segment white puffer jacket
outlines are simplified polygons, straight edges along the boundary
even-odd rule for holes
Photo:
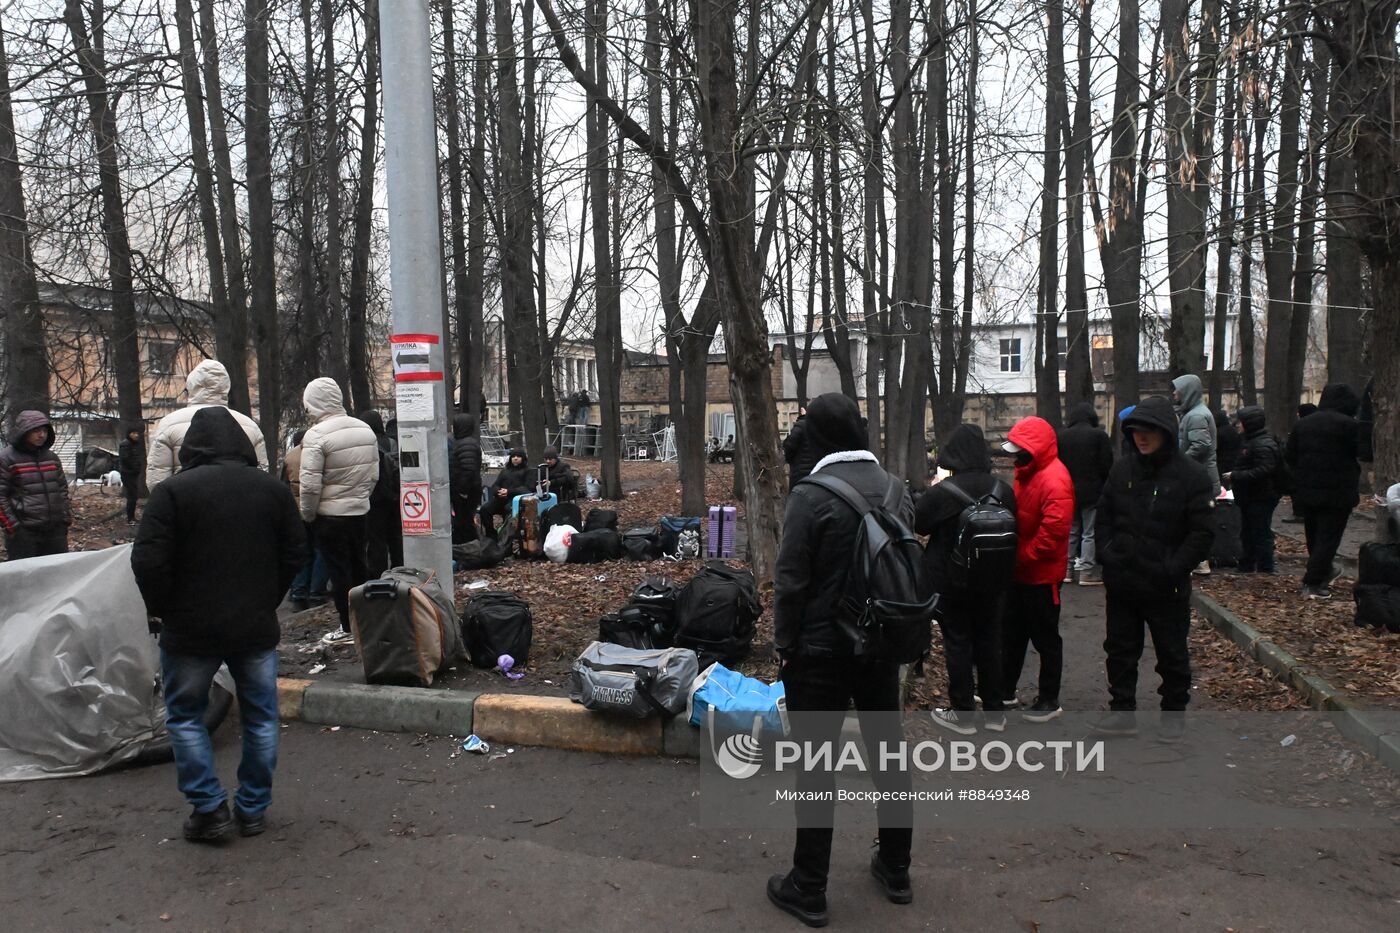
[[[204,360],[188,374],[186,384],[189,401],[188,405],[164,417],[158,424],[150,440],[147,463],[146,482],[150,489],[180,470],[179,453],[185,436],[195,412],[203,408],[214,406],[227,407],[230,388],[230,380],[226,368],[217,360]],[[260,468],[266,469],[268,461],[264,439],[258,424],[241,412],[229,410],[254,446]]]
[[[379,468],[379,450],[374,432],[368,425],[346,413],[340,388],[332,378],[320,377],[308,384],[303,395],[304,406],[313,423],[303,438],[300,471],[300,510],[304,521],[311,522],[318,516],[353,516],[366,514],[369,509],[369,496],[378,478]]]

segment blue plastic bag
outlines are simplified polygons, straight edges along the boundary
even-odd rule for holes
[[[764,731],[779,734],[784,734],[785,690],[781,681],[771,685],[731,670],[715,662],[697,678],[690,694],[687,711],[690,724],[700,727],[705,726],[710,710],[714,710],[716,720],[730,717],[746,731],[755,718],[761,718]]]

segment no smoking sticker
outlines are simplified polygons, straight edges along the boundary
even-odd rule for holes
[[[404,535],[427,535],[432,533],[431,502],[430,487],[428,483],[405,483],[401,485],[400,505],[402,529]]]

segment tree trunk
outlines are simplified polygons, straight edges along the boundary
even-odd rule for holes
[[[871,0],[864,0],[860,5],[863,25],[862,102],[862,122],[869,151],[863,157],[863,211],[864,225],[863,314],[866,355],[865,378],[867,428],[870,450],[881,451],[882,404],[881,375],[884,360],[883,351],[887,321],[882,302],[884,279],[876,277],[880,273],[878,235],[879,206],[883,198],[883,162],[880,126],[881,119],[874,48],[873,10]]]
[[[342,277],[343,243],[342,214],[340,121],[337,92],[337,70],[335,52],[335,18],[332,0],[321,0],[320,15],[324,62],[323,74],[324,90],[324,149],[322,154],[321,177],[325,190],[327,223],[325,265],[325,306],[328,323],[329,347],[329,374],[345,393],[348,388],[348,374]]]
[[[603,498],[614,500],[622,497],[618,443],[620,438],[621,302],[615,273],[609,213],[610,200],[608,121],[595,99],[608,95],[607,8],[603,0],[589,0],[588,15],[590,26],[586,44],[586,61],[599,90],[587,114],[588,167],[592,216],[595,300],[594,352],[598,374],[599,403],[602,445],[600,482]]]
[[[523,125],[522,160],[530,191],[530,227],[524,235],[526,253],[530,258],[525,280],[531,285],[531,298],[538,327],[540,355],[538,386],[544,416],[546,441],[551,436],[557,437],[559,428],[559,406],[554,383],[554,363],[558,341],[552,334],[548,314],[547,296],[549,279],[546,262],[548,243],[544,214],[543,130],[541,117],[536,106],[537,61],[534,46],[534,0],[524,0],[522,8],[522,48]]]
[[[464,388],[468,383],[471,338],[467,312],[467,252],[465,228],[465,168],[462,157],[460,104],[454,14],[454,0],[445,0],[441,5],[442,13],[444,53],[443,76],[444,115],[447,148],[446,171],[448,188],[450,265],[452,270],[453,315],[464,394],[460,401],[459,410],[476,414],[476,410],[469,407]]]
[[[1309,67],[1309,82],[1312,93],[1307,146],[1302,155],[1304,170],[1292,288],[1287,358],[1288,402],[1295,412],[1303,391],[1304,373],[1312,313],[1315,265],[1315,233],[1317,210],[1321,192],[1319,173],[1321,162],[1319,154],[1326,131],[1328,52],[1326,42],[1314,41],[1313,57]]]
[[[830,227],[823,232],[823,255],[831,258],[833,277],[835,323],[823,332],[825,343],[837,370],[843,392],[853,399],[857,399],[849,326],[849,300],[844,247],[845,242],[842,149],[840,138],[839,112],[836,108],[835,70],[836,48],[836,25],[833,5],[827,3],[826,93],[825,97],[829,111],[827,134],[829,145],[829,181]]]
[[[1290,401],[1289,359],[1292,311],[1292,279],[1294,274],[1298,188],[1299,130],[1301,115],[1301,92],[1303,56],[1303,37],[1296,35],[1286,41],[1287,48],[1279,122],[1278,182],[1271,223],[1263,232],[1264,268],[1269,297],[1265,336],[1265,408],[1269,429],[1280,436],[1286,434],[1296,416],[1296,401]],[[1295,31],[1303,25],[1290,17],[1290,31]]]
[[[958,424],[961,406],[954,404],[958,356],[957,327],[955,238],[957,179],[954,172],[952,145],[950,135],[949,79],[947,6],[945,1],[938,8],[937,29],[941,37],[929,70],[932,80],[930,104],[934,111],[925,117],[936,122],[937,193],[938,207],[938,267],[939,341],[937,391],[933,393],[935,437],[940,441],[946,438]],[[963,258],[970,262],[972,258],[970,254]]]
[[[977,86],[980,57],[978,38],[979,32],[975,18],[969,21],[969,59],[965,90],[964,189],[964,249],[962,314],[958,338],[957,363],[953,396],[949,402],[948,423],[955,424],[961,423],[965,406],[967,382],[973,338],[973,314],[975,290],[975,203],[976,195],[975,148],[977,120]]]
[[[0,400],[0,424],[10,425],[12,416],[20,410],[31,408],[45,412],[50,410],[49,369],[41,306],[36,283],[12,105],[7,55],[3,33],[0,29],[0,319],[3,323],[3,369],[0,373]]]
[[[1060,148],[1063,131],[1060,118],[1065,111],[1065,69],[1063,55],[1063,8],[1061,0],[1047,2],[1047,83],[1045,103],[1045,123],[1040,230],[1040,302],[1042,310],[1036,322],[1038,336],[1036,364],[1037,414],[1058,428],[1061,421],[1058,352],[1059,308],[1058,303],[1059,281],[1058,258]]]
[[[475,417],[481,411],[484,394],[484,332],[486,217],[487,206],[483,189],[486,177],[485,151],[487,130],[487,103],[492,49],[490,43],[491,8],[487,0],[476,0],[475,19],[475,59],[473,67],[472,110],[472,132],[469,159],[472,182],[467,207],[467,266],[464,290],[466,328],[458,334],[460,366],[465,387],[465,410]]]
[[[369,410],[375,403],[371,386],[367,351],[368,279],[373,237],[372,213],[374,200],[379,112],[378,88],[380,75],[379,24],[379,0],[365,0],[365,40],[367,48],[364,99],[364,117],[354,213],[352,254],[347,316],[350,391],[356,411]]]
[[[1236,121],[1236,69],[1233,59],[1227,67],[1225,102],[1220,153],[1220,202],[1218,218],[1218,261],[1216,275],[1216,289],[1212,325],[1212,347],[1208,391],[1213,412],[1227,411],[1224,399],[1224,374],[1229,365],[1228,342],[1228,317],[1231,289],[1231,259],[1234,248],[1234,181]],[[1234,34],[1232,15],[1231,39]]]
[[[1345,383],[1359,391],[1367,379],[1363,353],[1366,315],[1362,287],[1362,256],[1350,219],[1358,213],[1356,190],[1356,164],[1352,147],[1342,134],[1351,119],[1346,106],[1355,96],[1354,69],[1347,69],[1341,59],[1334,57],[1331,61],[1331,92],[1329,96],[1329,140],[1327,144],[1325,203],[1326,308],[1327,381]]]
[[[213,0],[199,0],[200,40],[203,52],[204,93],[206,98],[219,208],[219,222],[223,246],[224,279],[228,297],[227,312],[229,343],[234,350],[227,355],[221,350],[221,360],[230,376],[230,407],[246,414],[252,414],[248,374],[248,296],[241,227],[239,222],[238,191],[233,177],[218,51],[218,30],[214,19]]]
[[[301,120],[298,126],[302,162],[299,172],[293,171],[295,186],[292,190],[292,200],[299,205],[298,286],[301,303],[301,316],[297,329],[300,366],[309,380],[325,374],[328,358],[335,351],[326,347],[329,333],[324,304],[318,281],[316,254],[319,239],[316,227],[316,216],[315,77],[314,36],[311,5],[312,0],[301,0],[300,8],[304,59],[303,63]]]
[[[279,440],[281,385],[281,354],[276,293],[269,95],[268,40],[269,0],[247,0],[245,8],[246,60],[246,90],[245,111],[250,258],[249,275],[251,304],[255,315],[255,343],[257,350],[260,425],[267,443],[274,446]]]
[[[1142,250],[1142,216],[1137,207],[1134,188],[1137,157],[1137,109],[1139,102],[1139,0],[1119,0],[1119,36],[1110,149],[1108,218],[1099,235],[1105,273],[1105,288],[1110,307],[1113,347],[1113,377],[1114,407],[1120,409],[1139,400],[1140,285]]]
[[[1077,46],[1078,66],[1072,134],[1066,154],[1065,178],[1067,193],[1066,218],[1066,267],[1065,290],[1067,349],[1065,363],[1065,405],[1068,410],[1081,403],[1093,401],[1094,393],[1091,362],[1084,238],[1085,169],[1087,147],[1092,144],[1091,108],[1092,0],[1085,0],[1077,10]]]
[[[1264,176],[1264,139],[1268,123],[1268,117],[1257,81],[1252,84],[1250,103],[1252,125],[1253,155],[1247,166],[1245,189],[1244,234],[1241,261],[1241,299],[1239,315],[1239,337],[1242,402],[1246,405],[1258,404],[1256,335],[1253,304],[1254,241],[1258,225],[1265,223],[1263,194]],[[1251,136],[1247,130],[1242,133],[1248,147]],[[1257,70],[1257,56],[1250,65]]]
[[[98,165],[104,228],[112,293],[112,317],[111,332],[119,417],[126,425],[142,422],[142,407],[139,352],[131,251],[119,167],[119,139],[115,112],[108,88],[105,56],[100,46],[94,47],[90,40],[84,10],[80,0],[65,0],[64,15],[82,73]],[[100,25],[106,20],[100,0],[93,8],[93,21]]]

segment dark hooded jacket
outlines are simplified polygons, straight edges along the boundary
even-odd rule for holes
[[[774,610],[775,644],[781,656],[846,657],[853,654],[854,643],[842,628],[837,606],[845,587],[852,546],[861,518],[851,507],[828,490],[809,482],[797,483],[787,500],[782,539],[774,573]],[[817,472],[827,472],[848,482],[875,505],[894,492],[900,506],[893,511],[907,524],[913,520],[912,502],[901,481],[884,471],[866,447],[866,436],[855,401],[839,393],[828,393],[812,401],[807,411],[808,430],[815,446]]]
[[[1156,429],[1168,435],[1162,447],[1148,458],[1135,451],[1119,460],[1110,473],[1096,514],[1096,542],[1105,585],[1112,591],[1135,601],[1187,599],[1191,588],[1190,573],[1210,552],[1213,536],[1213,481],[1204,467],[1181,451],[1175,442],[1180,428],[1171,400],[1158,396],[1145,399],[1124,421],[1124,431]]]
[[[1113,464],[1112,442],[1108,435],[1099,425],[1099,420],[1092,403],[1084,402],[1070,410],[1065,428],[1057,432],[1058,456],[1069,472],[1073,484],[1076,509],[1089,509],[1096,505],[1109,471]]]
[[[502,469],[493,482],[491,488],[493,497],[498,489],[506,489],[509,498],[534,492],[536,480],[536,470],[530,467],[526,451],[520,447],[510,451],[506,466]],[[510,458],[521,457],[522,465],[517,467],[511,465]]]
[[[449,478],[452,497],[456,500],[475,504],[480,498],[482,483],[482,449],[477,433],[477,419],[470,414],[458,414],[452,418],[453,439],[450,448]]]
[[[357,418],[369,426],[375,435],[377,444],[381,451],[393,454],[393,445],[386,431],[382,417],[378,411],[372,410],[367,410],[356,415]]]
[[[1221,475],[1235,470],[1244,447],[1244,441],[1233,425],[1228,415],[1222,410],[1214,413],[1217,430],[1217,468]]]
[[[1293,472],[1293,501],[1296,508],[1346,510],[1354,508],[1359,501],[1358,489],[1360,480],[1360,428],[1355,416],[1359,407],[1359,399],[1354,390],[1342,383],[1333,383],[1324,388],[1317,412],[1297,422],[1288,440],[1285,457]]]
[[[217,656],[275,649],[280,637],[276,608],[305,559],[306,537],[295,500],[285,485],[257,467],[257,456],[242,427],[225,408],[214,406],[195,412],[179,452],[181,471],[153,489],[130,555],[133,572],[149,613],[162,620],[161,646],[174,653]]]
[[[549,492],[558,496],[563,500],[573,499],[577,495],[578,475],[564,459],[560,458],[557,448],[551,447],[545,449],[541,465],[545,470],[545,477],[549,483]],[[552,457],[557,462],[549,467],[548,462]]]
[[[1245,431],[1242,453],[1230,474],[1230,486],[1236,499],[1241,505],[1278,499],[1281,494],[1278,478],[1283,452],[1281,444],[1265,427],[1266,417],[1265,410],[1258,406],[1248,406],[1238,411],[1238,418]]]
[[[20,528],[34,529],[72,524],[67,483],[60,460],[52,450],[56,435],[48,418],[38,411],[22,411],[16,418],[9,445],[0,450],[0,530],[11,535]],[[45,439],[37,448],[25,443],[24,436],[39,427],[46,430]]]
[[[140,436],[140,426],[134,426],[123,434],[123,438],[119,445],[118,457],[119,471],[122,475],[124,484],[129,484],[134,481],[138,483],[144,475],[146,464],[146,453],[144,440]],[[134,431],[138,434],[138,440],[132,441],[129,435]]]
[[[968,503],[953,492],[955,486],[974,501],[995,492],[997,500],[1014,515],[1017,509],[1012,484],[991,475],[992,464],[983,433],[977,425],[963,423],[953,431],[939,450],[938,466],[953,474],[928,489],[919,498],[915,506],[914,531],[929,538],[924,553],[924,566],[933,591],[950,595],[949,560],[955,546],[960,516]]]
[[[790,488],[811,473],[812,469],[820,458],[816,453],[816,446],[812,439],[808,437],[808,421],[806,415],[802,415],[796,421],[783,443],[784,458],[789,467]]]

